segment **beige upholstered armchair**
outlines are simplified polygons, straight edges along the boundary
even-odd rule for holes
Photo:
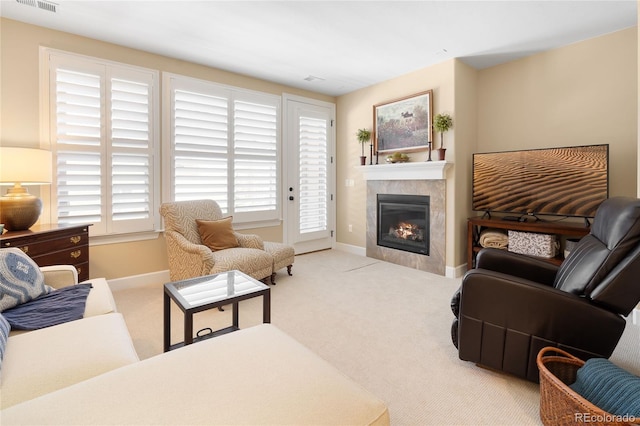
[[[239,270],[256,279],[268,283],[273,272],[274,260],[273,256],[264,250],[264,244],[260,236],[243,234],[232,231],[238,243],[237,247],[212,250],[209,246],[203,244],[197,221],[220,221],[223,217],[220,207],[214,200],[195,200],[187,201],[163,203],[160,208],[160,212],[164,219],[165,225],[165,235],[171,280],[175,281],[232,270]]]

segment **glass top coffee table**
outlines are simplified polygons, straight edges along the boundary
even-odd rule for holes
[[[238,302],[259,296],[263,296],[263,323],[270,323],[270,287],[237,270],[217,274],[168,283],[164,285],[163,311],[164,315],[164,352],[204,339],[239,330]],[[221,307],[232,303],[232,325],[203,336],[193,337],[193,314],[200,312]],[[171,320],[170,303],[172,299],[184,314],[184,341],[171,345]]]

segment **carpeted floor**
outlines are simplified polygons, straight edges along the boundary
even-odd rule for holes
[[[330,250],[296,256],[292,277],[287,276],[285,270],[279,272],[276,285],[271,288],[272,302],[271,322],[306,346],[357,382],[388,403],[392,425],[511,425],[540,424],[538,412],[539,398],[538,385],[459,360],[450,339],[450,326],[453,316],[449,307],[450,299],[460,281],[336,250]],[[113,292],[118,308],[124,315],[139,356],[144,359],[162,352],[162,284],[150,284],[133,288],[120,287]],[[631,318],[622,339],[611,360],[636,374],[640,374],[640,326],[638,317],[634,326]],[[194,321],[196,330],[206,327],[223,328],[231,324],[231,307],[223,312],[214,310],[197,314]],[[259,324],[262,319],[262,299],[258,298],[240,302],[240,328]],[[182,333],[182,314],[172,303],[172,342],[180,342]]]

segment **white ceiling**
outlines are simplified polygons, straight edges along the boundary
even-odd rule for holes
[[[16,0],[0,0],[0,16],[84,36],[317,92],[337,96],[453,58],[459,58],[473,67],[484,68],[525,56],[637,25],[637,0],[503,1],[163,1],[112,1],[108,0],[80,1],[57,0],[55,13],[37,7],[21,4]],[[19,0],[34,4],[42,0]],[[320,77],[313,81],[304,80],[309,76]]]

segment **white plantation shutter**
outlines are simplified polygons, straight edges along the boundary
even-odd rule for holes
[[[261,215],[268,211],[276,213],[278,206],[277,141],[277,127],[278,109],[277,105],[268,105],[239,101],[234,101],[234,209],[236,213],[260,212]]]
[[[146,74],[120,71],[119,77],[112,76],[110,83],[111,106],[110,110],[111,168],[111,207],[112,231],[117,232],[132,232],[138,230],[153,230],[155,208],[152,183],[154,174],[153,162],[155,145],[152,135],[152,88],[153,80]]]
[[[51,88],[55,92],[51,99],[55,102],[52,109],[55,120],[55,132],[53,150],[56,161],[54,184],[57,202],[57,222],[63,224],[78,224],[90,223],[95,224],[97,232],[101,233],[105,231],[104,212],[102,208],[103,164],[101,141],[103,136],[102,121],[103,76],[100,67],[88,66],[77,66],[73,69],[67,69],[61,65],[53,67],[52,72],[54,83]]]
[[[49,83],[51,145],[55,160],[52,202],[54,221],[63,224],[92,224],[90,231],[92,235],[114,234],[155,230],[158,220],[156,216],[158,184],[156,178],[158,144],[155,119],[158,108],[157,84],[158,76],[156,71],[136,69],[127,66],[51,51],[47,56],[50,76]]]
[[[95,73],[82,72],[59,68],[54,70],[55,80],[53,87],[55,91],[55,116],[57,127],[57,143],[90,147],[99,147],[101,139],[101,105],[102,93],[101,76],[98,69]]]
[[[171,179],[169,198],[175,200],[212,199],[219,203],[224,215],[233,215],[235,222],[255,222],[280,219],[279,186],[279,164],[278,157],[279,143],[280,97],[244,91],[208,82],[170,74],[166,74],[165,81],[169,82],[167,106],[170,110],[170,150],[167,154],[170,163]]]
[[[115,154],[112,158],[112,216],[114,221],[118,221],[134,219],[146,219],[150,217],[150,181],[149,174],[150,164],[149,157],[144,155],[137,155]]]
[[[174,175],[173,196],[176,201],[196,199],[212,199],[217,201],[224,213],[228,211],[228,110],[226,98],[176,89],[173,94],[173,114],[172,119],[173,127],[173,153],[172,157]]]
[[[57,222],[63,224],[85,224],[90,223],[103,228],[102,195],[102,173],[101,156],[99,152],[62,150],[58,149],[56,153],[56,170],[55,183],[57,199]]]
[[[300,143],[299,174],[300,179],[299,210],[300,234],[322,231],[326,230],[328,225],[328,208],[327,204],[328,186],[327,154],[328,150],[327,120],[301,116],[299,120]]]

